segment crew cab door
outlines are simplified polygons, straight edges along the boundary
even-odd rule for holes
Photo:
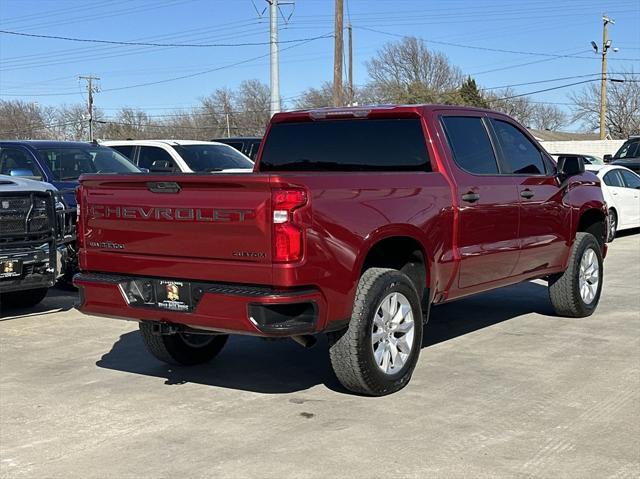
[[[612,203],[608,206],[616,209],[618,220],[618,229],[623,228],[632,227],[640,224],[640,188],[640,181],[635,174],[620,168],[615,168],[605,174],[603,180],[609,191]]]
[[[625,186],[625,196],[629,199],[630,225],[640,225],[640,177],[636,174],[626,170],[622,170],[620,173],[623,178]]]
[[[503,117],[490,118],[491,129],[504,176],[510,177],[517,185],[518,194],[521,207],[520,214],[520,228],[519,232],[521,252],[514,273],[518,275],[528,274],[535,271],[560,266],[566,254],[567,246],[570,242],[570,208],[563,204],[564,191],[557,180],[555,169],[547,158],[546,153],[515,123]]]
[[[468,293],[483,289],[482,285],[502,280],[511,276],[519,256],[519,199],[516,179],[500,174],[497,156],[489,131],[490,126],[484,114],[465,111],[457,114],[453,111],[448,111],[439,118],[448,146],[450,169],[457,187],[456,198],[459,228],[457,238],[460,261],[458,287]]]

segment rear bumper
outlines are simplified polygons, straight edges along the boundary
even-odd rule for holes
[[[133,281],[142,282],[161,278],[147,278],[125,275],[95,273],[79,273],[74,278],[74,285],[78,287],[80,294],[79,310],[86,314],[138,321],[156,321],[218,332],[271,337],[282,337],[317,333],[326,322],[327,307],[325,299],[319,290],[311,288],[295,289],[278,289],[262,286],[215,283],[191,282],[193,306],[189,312],[170,311],[131,300],[130,285]]]

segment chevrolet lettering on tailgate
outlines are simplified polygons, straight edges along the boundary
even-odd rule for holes
[[[247,220],[255,218],[255,211],[248,209],[193,208],[148,207],[128,206],[94,205],[90,207],[90,217],[95,218],[145,220],[168,221],[224,222],[243,222]]]

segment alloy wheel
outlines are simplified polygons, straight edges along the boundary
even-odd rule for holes
[[[371,337],[374,360],[380,370],[386,374],[394,374],[402,369],[410,355],[413,347],[415,328],[413,311],[409,300],[401,293],[394,292],[387,295],[381,302],[376,310],[372,324],[372,330]]]

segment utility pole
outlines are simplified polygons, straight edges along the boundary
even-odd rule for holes
[[[343,40],[343,0],[335,0],[335,37],[334,60],[333,98],[333,104],[337,107],[343,105],[343,87],[342,80],[343,58],[343,51],[344,47]]]
[[[94,87],[93,82],[95,80],[99,80],[101,78],[90,75],[86,76],[79,76],[78,79],[87,81],[88,99],[88,105],[89,137],[89,141],[93,141],[94,137],[93,136],[93,94],[97,92],[97,88]]]
[[[353,73],[353,54],[352,31],[352,25],[350,21],[347,26],[348,32],[348,56],[349,60],[348,69],[349,98],[349,106],[353,106],[354,98]]]
[[[278,0],[266,0],[269,4],[270,26],[270,106],[270,112],[271,116],[280,111],[281,107],[280,101],[279,80],[279,57],[278,34]]]
[[[615,24],[615,21],[609,18],[604,14],[602,18],[603,22],[603,35],[601,57],[602,55],[601,74],[600,108],[599,121],[599,136],[602,141],[606,136],[606,99],[607,77],[607,53],[611,46],[611,42],[608,38],[608,24]],[[592,41],[592,45],[597,53],[597,45]],[[615,48],[614,52],[618,50]]]

